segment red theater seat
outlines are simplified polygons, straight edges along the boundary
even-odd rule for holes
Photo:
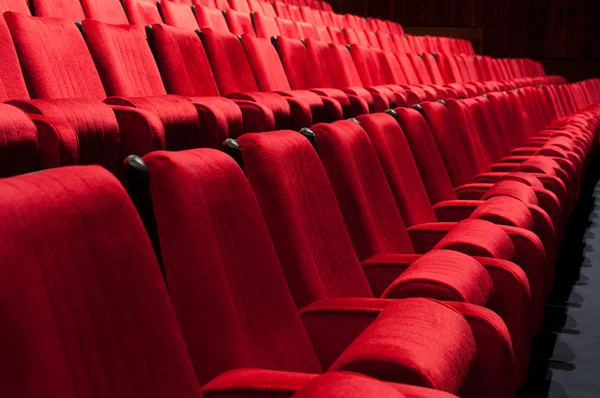
[[[172,26],[189,29],[198,29],[199,26],[193,11],[189,5],[181,3],[177,3],[169,0],[162,0],[157,3],[160,12],[165,23]]]
[[[155,2],[143,0],[124,0],[123,3],[125,9],[130,23],[140,26],[150,25],[163,22]]]
[[[141,221],[120,183],[104,169],[93,167],[68,167],[0,180],[1,229],[0,266],[2,274],[1,321],[6,326],[0,333],[6,348],[0,360],[2,392],[6,397],[77,397],[95,395],[135,395],[149,397],[201,397],[201,392],[188,356],[184,341],[155,257]]]
[[[467,320],[450,305],[426,299],[409,299],[394,301],[342,299],[316,302],[304,310],[302,320],[288,290],[258,204],[243,173],[231,158],[217,151],[197,150],[177,153],[161,152],[144,157],[149,171],[152,197],[166,274],[172,299],[201,384],[226,371],[203,388],[206,393],[219,386],[221,377],[242,372],[259,377],[261,373],[244,369],[262,367],[272,369],[270,380],[288,380],[288,385],[306,384],[306,373],[321,373],[325,368],[363,372],[391,381],[422,385],[456,393],[467,383],[469,370],[479,365],[483,351],[478,348],[482,334],[472,331]],[[493,314],[467,305],[475,317],[477,312],[502,334],[505,330]],[[428,336],[428,352],[434,350],[440,354],[435,362],[421,351],[424,336]],[[360,363],[368,358],[391,372],[381,372]],[[321,345],[330,339],[327,335],[332,332],[338,336],[335,346]],[[343,319],[358,321],[359,325],[342,329]],[[206,333],[205,324],[211,324],[213,331],[225,330],[229,333]],[[328,332],[327,319],[337,322],[338,327]],[[510,349],[508,345],[496,353],[510,357]],[[439,335],[438,322],[445,322],[444,336]],[[364,314],[356,318],[349,311]],[[376,334],[380,336],[377,342],[370,339]],[[442,371],[452,365],[453,372]],[[230,254],[225,258],[221,255],[224,251]],[[261,288],[267,282],[270,289]],[[244,161],[251,159],[245,153]],[[229,350],[234,343],[236,350]],[[242,145],[253,145],[248,141]]]

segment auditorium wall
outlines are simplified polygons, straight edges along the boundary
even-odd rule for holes
[[[396,20],[404,25],[408,33],[421,34],[434,34],[445,33],[467,38],[473,41],[477,51],[496,57],[528,57],[542,61],[548,73],[557,73],[574,80],[600,76],[600,0],[332,0],[331,3],[336,11]]]

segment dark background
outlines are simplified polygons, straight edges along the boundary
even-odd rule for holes
[[[404,26],[407,33],[444,35],[467,38],[473,42],[477,52],[496,57],[527,57],[541,61],[549,74],[559,74],[572,81],[600,76],[600,0],[328,0],[337,12],[396,20]]]

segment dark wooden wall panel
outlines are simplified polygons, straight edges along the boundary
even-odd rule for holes
[[[332,0],[335,10],[374,17],[393,19],[408,27],[416,27],[420,29],[430,27],[465,27],[481,28],[483,54],[499,57],[528,57],[540,60],[553,68],[560,63],[562,71],[569,65],[582,65],[589,61],[595,66],[600,59],[600,0]],[[586,77],[592,71],[593,67],[585,67]],[[575,76],[577,67],[573,66],[573,70],[569,70],[569,74]]]

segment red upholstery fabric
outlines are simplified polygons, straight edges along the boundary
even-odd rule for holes
[[[196,150],[177,153],[158,152],[144,157],[150,172],[150,182],[161,246],[170,292],[200,382],[205,383],[222,372],[233,369],[262,367],[271,369],[315,373],[320,373],[321,369],[288,290],[265,224],[250,188],[242,172],[232,159],[223,153],[211,150]],[[262,288],[266,282],[270,288]]]
[[[143,0],[124,0],[123,4],[130,23],[140,26],[153,25],[153,24],[162,23],[162,18],[155,3]]]
[[[38,143],[38,134],[35,126],[31,120],[20,110],[12,106],[0,104],[0,177],[7,177],[37,170],[39,166]]]
[[[84,10],[87,19],[92,19],[111,24],[129,24],[129,21],[124,9],[120,0],[80,0]]]
[[[221,10],[200,6],[196,6],[196,14],[198,26],[202,29],[207,28],[219,32],[230,32],[226,19]],[[238,34],[240,33],[232,32]]]
[[[29,0],[0,0],[0,12],[3,13],[7,11],[11,11],[20,13],[26,15],[31,15],[29,7]]]
[[[83,8],[78,0],[31,0],[31,3],[35,11],[37,16],[44,17],[62,18],[67,19],[73,22],[82,20],[86,18]],[[10,10],[14,12],[19,10]]]
[[[256,36],[254,28],[250,15],[231,10],[226,13],[227,24],[228,23],[230,32],[237,35],[249,34],[248,35]]]
[[[449,392],[458,393],[462,386],[477,355],[474,339],[469,325],[458,311],[449,311],[442,306],[433,306],[431,301],[426,299],[408,299],[389,304],[377,319],[346,351],[334,364],[331,369],[358,372],[389,381],[398,381],[419,386],[438,389]],[[414,323],[425,324],[429,327],[416,333],[411,330]],[[423,345],[423,336],[427,336],[427,344]],[[448,363],[452,364],[452,371],[448,372]],[[404,320],[399,324],[398,319]]]
[[[150,38],[156,53],[157,62],[160,68],[165,87],[168,93],[198,97],[202,96],[213,97],[220,95],[215,79],[202,43],[195,32],[185,29],[176,28],[159,24],[153,26],[152,34]]]
[[[260,92],[243,46],[236,36],[207,30],[203,34],[203,42],[220,92],[228,97],[253,101],[262,104],[271,109],[275,118],[278,127],[288,127],[301,128],[306,126],[306,122],[311,122],[310,109],[307,104],[295,102],[291,99],[287,99],[277,94],[269,92]],[[299,111],[291,108],[296,105]]]
[[[54,161],[55,165],[96,164],[103,166],[112,172],[116,172],[119,166],[120,155],[119,144],[119,126],[116,118],[109,106],[95,99],[77,98],[79,99],[54,99],[50,100],[38,99],[23,101],[14,100],[10,103],[19,107],[29,113],[44,115],[65,122],[74,129],[74,135],[69,144],[71,155],[69,160],[60,156],[58,146],[66,144],[62,142],[67,137],[56,137],[59,141],[52,145],[44,145],[40,149],[44,152],[50,151],[54,154],[41,153],[46,160],[50,155],[60,160]]]
[[[9,99],[22,98],[28,98],[29,96],[23,76],[20,70],[19,61],[13,42],[11,35],[5,20],[0,18],[0,41],[3,49],[0,53],[0,100],[5,101]]]
[[[2,356],[0,382],[6,396],[33,397],[78,397],[96,394],[107,395],[161,397],[165,396],[198,397],[200,393],[179,327],[148,238],[132,204],[120,183],[101,167],[80,167],[76,168],[62,168],[0,181],[2,193],[1,238],[3,242],[0,259],[3,277],[2,288],[2,323],[13,327],[3,329],[0,333],[7,344]]]
[[[290,289],[298,307],[302,307],[319,299],[338,297],[372,297],[372,293],[352,247],[352,243],[346,231],[343,219],[325,171],[316,153],[306,138],[297,133],[285,132],[274,132],[266,134],[247,134],[239,139],[247,175],[263,211]],[[317,242],[314,237],[320,237]]]
[[[85,20],[83,24],[85,38],[93,58],[108,94],[131,97],[165,95],[166,91],[162,83],[160,74],[144,35],[135,25],[110,25],[94,20]]]
[[[258,37],[270,39],[272,37],[281,35],[281,32],[275,18],[264,15],[260,13],[253,13],[252,17],[256,31]]]
[[[428,131],[429,127],[418,111],[412,109],[400,108],[396,110],[399,117],[399,122],[409,144],[431,203],[434,204],[447,200],[457,199],[447,171],[443,161],[436,145]]]
[[[455,396],[438,390],[426,389],[421,387],[392,383],[386,383],[367,377],[344,372],[330,372],[309,382],[298,392],[292,397],[297,398],[313,398],[326,396],[332,398],[358,398],[368,396],[384,398],[402,398],[406,397],[415,398],[450,398]]]
[[[158,3],[164,22],[169,25],[182,28],[191,29],[198,29],[199,26],[195,16],[190,6],[186,4],[178,3],[168,0],[163,0]]]
[[[425,189],[420,177],[418,169],[403,131],[397,121],[390,115],[380,113],[357,118],[369,137],[376,151],[403,219],[407,226],[437,221]],[[396,156],[399,152],[403,156]]]
[[[84,28],[88,43],[109,94],[126,98],[109,98],[108,103],[131,106],[147,110],[159,116],[166,129],[166,149],[176,150],[207,146],[219,146],[230,132],[235,136],[242,132],[242,114],[238,107],[229,101],[218,98],[185,98],[174,95],[167,95],[151,51],[143,34],[132,25],[109,25],[94,21],[84,21]],[[156,30],[160,36],[169,38],[169,32],[176,36],[179,29],[159,26]],[[172,54],[180,48],[175,46],[165,50]],[[183,46],[188,43],[184,34],[182,42]],[[163,49],[165,42],[161,40],[159,47]],[[201,45],[197,36],[194,44]]]
[[[12,13],[6,13],[5,17],[15,44],[25,79],[28,85],[29,92],[33,98],[91,98],[102,99],[106,96],[104,89],[82,36],[75,25],[71,21],[46,18],[35,18]],[[74,49],[84,52],[78,57],[70,57],[67,64],[65,59],[73,53]],[[53,42],[52,54],[49,54],[47,42]],[[46,40],[39,40],[40,34]]]
[[[322,124],[311,127],[316,136],[320,156],[334,191],[359,260],[365,260],[377,254],[397,253],[402,254],[414,253],[410,240],[381,166],[367,134],[357,123],[350,121],[340,121],[330,124]]]

